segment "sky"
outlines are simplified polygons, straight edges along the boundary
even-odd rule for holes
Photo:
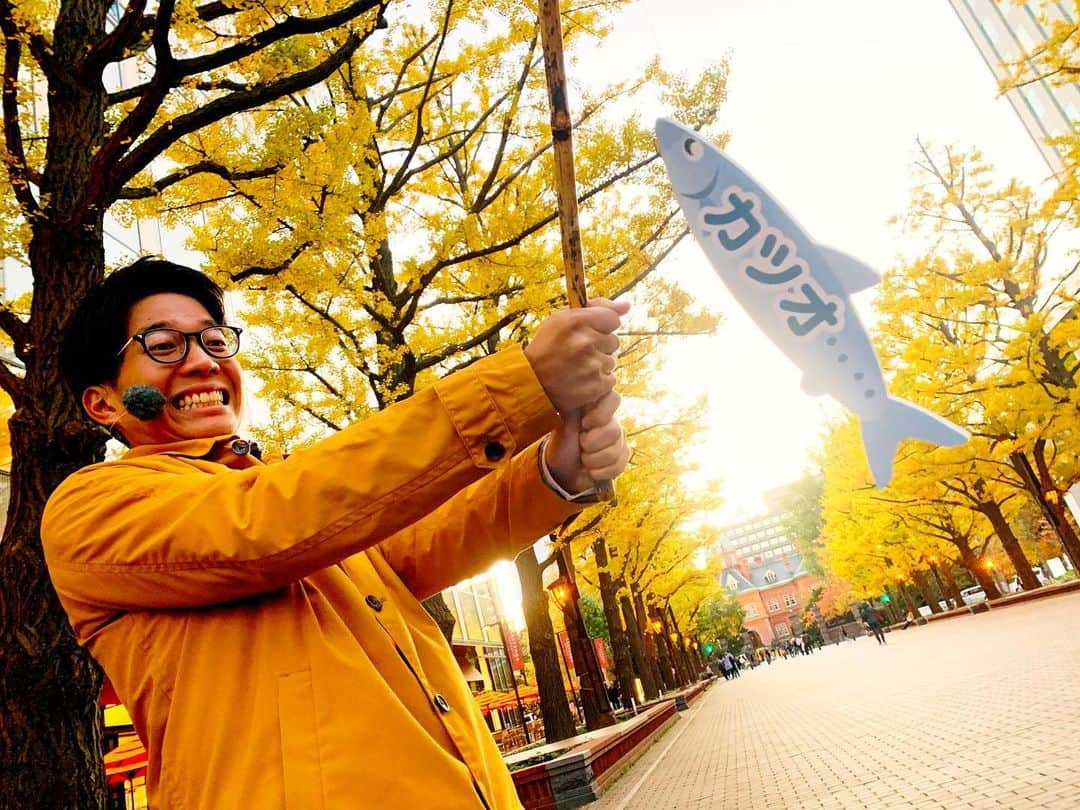
[[[1033,186],[1043,181],[1049,170],[1007,100],[998,97],[994,78],[947,0],[641,0],[617,18],[603,48],[567,66],[570,85],[624,77],[658,54],[666,68],[692,75],[722,57],[729,58],[728,99],[721,109],[721,126],[732,134],[726,151],[773,194],[815,240],[848,252],[883,272],[921,247],[888,220],[905,213],[914,179],[916,138],[930,144],[980,148],[1001,178],[1015,177]],[[800,389],[800,372],[752,323],[713,272],[697,245],[687,240],[664,269],[723,314],[723,323],[715,336],[675,341],[667,351],[668,384],[689,398],[701,392],[708,393],[707,434],[702,444],[687,451],[696,454],[708,476],[720,478],[725,503],[710,520],[719,526],[763,513],[763,492],[801,477],[810,449],[820,446],[828,417],[841,411],[829,398],[810,398]],[[511,564],[500,564],[497,576],[509,619],[519,626],[517,581]],[[872,324],[872,290],[854,298],[863,323]],[[670,114],[659,107],[641,111],[645,119]]]
[[[595,65],[617,75],[659,54],[666,67],[692,74],[726,54],[730,63],[728,98],[721,111],[721,125],[732,134],[726,151],[779,199],[815,240],[853,254],[883,272],[920,247],[889,218],[905,214],[912,184],[916,139],[938,145],[978,146],[1003,177],[1015,176],[1032,185],[1041,182],[1050,171],[1007,101],[997,97],[996,82],[947,0],[817,0],[643,0],[619,18]],[[665,270],[722,313],[724,322],[715,338],[690,338],[670,347],[671,385],[690,394],[703,389],[709,393],[709,437],[699,450],[704,467],[723,481],[725,504],[716,518],[722,522],[761,514],[763,491],[799,478],[810,448],[819,445],[827,417],[840,408],[827,398],[811,398],[799,388],[801,373],[752,323],[713,272],[696,244],[687,240]],[[872,290],[855,298],[863,322],[872,325]],[[591,75],[593,65],[581,64],[584,75]]]

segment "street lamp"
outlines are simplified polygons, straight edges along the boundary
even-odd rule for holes
[[[586,723],[590,730],[615,724],[594,648],[589,639],[579,606],[579,590],[572,577],[565,573],[549,584],[548,589],[562,612],[576,665]]]
[[[575,607],[579,596],[578,588],[574,582],[565,577],[559,577],[550,584],[548,588],[559,607],[565,611],[570,610]]]

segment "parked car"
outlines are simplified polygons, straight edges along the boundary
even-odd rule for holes
[[[961,597],[965,605],[974,605],[986,601],[987,597],[981,585],[971,586],[960,591]]]
[[[1015,575],[1009,582],[1010,590],[1013,592],[1017,592],[1023,590],[1023,586],[1018,575]],[[1040,585],[1045,585],[1047,581],[1042,569],[1034,566],[1032,570]]]

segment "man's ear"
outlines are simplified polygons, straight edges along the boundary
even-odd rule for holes
[[[109,385],[93,385],[84,390],[81,399],[81,403],[86,413],[93,421],[106,427],[110,427],[116,424],[124,413],[121,409],[115,390]]]

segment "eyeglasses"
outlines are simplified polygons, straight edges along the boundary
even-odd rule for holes
[[[187,332],[166,328],[155,328],[133,335],[123,346],[117,354],[118,358],[132,342],[139,343],[152,361],[163,364],[176,364],[181,362],[187,357],[191,338],[195,339],[202,350],[214,359],[226,359],[235,356],[239,350],[241,329],[237,327],[224,325],[214,325],[195,332]]]

